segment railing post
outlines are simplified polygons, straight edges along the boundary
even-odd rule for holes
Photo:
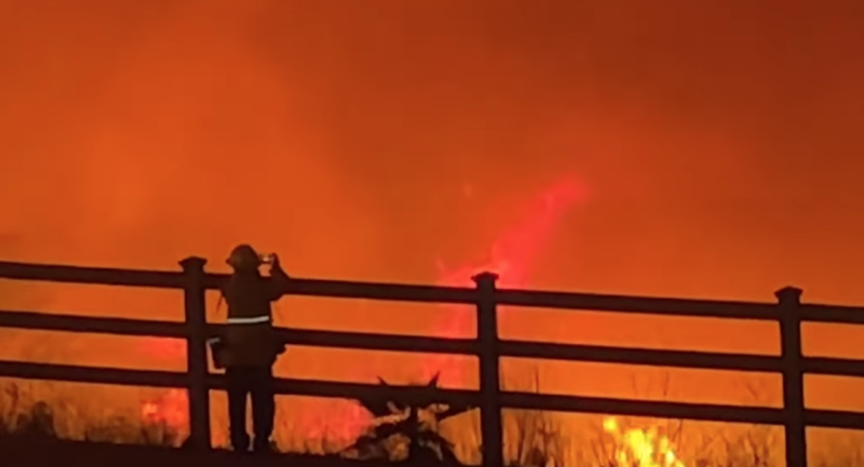
[[[189,417],[190,439],[191,447],[199,449],[210,449],[211,445],[209,394],[207,383],[208,367],[206,341],[206,290],[204,282],[205,274],[204,267],[207,260],[197,257],[189,257],[180,262],[181,266],[186,277],[185,292],[185,316],[188,336],[187,341],[187,358]]]
[[[480,363],[481,419],[483,466],[488,467],[503,467],[503,432],[500,399],[500,366],[498,350],[497,306],[494,295],[498,276],[489,272],[484,272],[473,277],[479,294],[478,311],[478,338],[481,348]]]
[[[804,388],[802,367],[801,363],[802,353],[801,322],[799,308],[802,290],[794,287],[787,287],[777,291],[775,295],[779,301],[780,317],[781,342],[783,365],[783,401],[786,418],[785,425],[785,450],[787,467],[807,467],[806,428],[804,417]]]

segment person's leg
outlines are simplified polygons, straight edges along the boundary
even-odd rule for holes
[[[250,442],[250,439],[246,429],[246,419],[247,397],[249,393],[249,387],[248,372],[243,368],[226,368],[229,421],[230,439],[233,451],[248,451]]]
[[[268,366],[266,367],[256,368],[250,380],[253,384],[251,388],[252,409],[254,433],[254,450],[259,451],[270,451],[270,441],[274,427],[275,411],[275,397],[273,383],[272,368]]]

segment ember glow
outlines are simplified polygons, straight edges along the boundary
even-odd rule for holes
[[[180,430],[187,424],[188,418],[188,401],[186,391],[179,389],[169,389],[159,400],[144,402],[141,407],[141,413],[142,417],[146,422],[159,424],[163,424],[174,429]]]

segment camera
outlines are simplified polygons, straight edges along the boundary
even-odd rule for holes
[[[274,260],[274,254],[269,253],[267,254],[260,254],[259,256],[259,260],[261,264],[266,265],[272,264]]]

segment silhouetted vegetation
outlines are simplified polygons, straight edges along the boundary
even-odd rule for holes
[[[0,435],[12,435],[33,438],[58,438],[58,418],[53,407],[44,401],[37,401],[26,407],[22,400],[22,392],[17,384],[12,383],[4,386],[5,399],[0,406]],[[84,426],[82,435],[83,441],[162,446],[177,446],[181,444],[181,435],[169,425],[159,422],[135,422],[123,417],[116,416],[98,423],[89,423]]]
[[[439,433],[439,423],[452,417],[470,412],[472,407],[451,407],[435,403],[431,399],[420,404],[397,400],[361,400],[361,404],[377,418],[371,427],[348,449],[318,455],[419,464],[458,465],[453,445]],[[614,452],[602,434],[578,445],[564,435],[552,413],[534,411],[508,411],[505,417],[510,429],[506,443],[508,465],[530,467],[642,467],[638,464],[622,465],[614,462]],[[54,439],[64,436],[59,428],[60,417],[52,406],[45,401],[23,402],[22,391],[14,383],[3,386],[4,397],[0,403],[0,436]],[[771,448],[778,442],[767,427],[751,431],[737,439],[706,439],[704,443],[720,445],[724,461],[698,456],[684,460],[686,467],[782,467],[782,460],[771,455]],[[182,444],[182,435],[163,423],[147,422],[120,417],[113,417],[100,422],[84,420],[82,439],[86,441],[163,446],[178,446]],[[823,460],[812,463],[810,467],[861,467],[864,462],[860,457],[845,457],[839,452],[835,461]],[[437,386],[437,378],[422,386],[433,389]],[[575,448],[586,455],[570,456]],[[669,424],[681,424],[674,420]]]
[[[438,426],[444,420],[467,412],[474,407],[439,404],[431,398],[431,391],[437,388],[438,374],[433,379],[424,385],[416,385],[430,390],[430,397],[418,403],[405,400],[359,399],[360,404],[375,417],[371,429],[359,437],[355,444],[346,449],[362,459],[372,459],[429,463],[460,464],[454,453],[453,444],[439,433]],[[386,382],[379,377],[380,384],[387,386]]]

